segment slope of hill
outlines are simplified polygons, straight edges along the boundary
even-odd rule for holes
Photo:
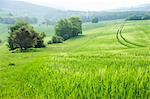
[[[0,9],[2,9],[6,11],[10,11],[16,13],[16,12],[20,12],[20,14],[23,13],[27,13],[29,15],[37,15],[41,16],[47,14],[45,13],[53,14],[51,15],[58,13],[62,12],[61,11],[53,8],[41,6],[29,3],[28,3],[21,1],[7,0],[1,0],[0,3]]]
[[[0,66],[0,98],[60,98],[68,98],[72,99],[79,98],[126,98],[135,99],[133,98],[149,99],[149,91],[150,85],[149,81],[150,71],[150,55],[149,51],[150,45],[150,40],[149,38],[150,34],[149,25],[150,21],[136,21],[128,22],[124,25],[124,29],[119,37],[122,43],[118,42],[116,35],[117,31],[121,27],[124,22],[120,21],[116,22],[100,23],[93,27],[93,24],[85,24],[84,26],[89,29],[84,31],[82,36],[75,38],[69,40],[62,44],[47,45],[47,48],[41,49],[37,49],[27,53],[10,53],[5,45],[0,46],[0,57]],[[122,44],[131,45],[125,40],[147,46],[143,47],[135,46],[129,47]],[[127,40],[122,39],[122,35],[125,39]]]

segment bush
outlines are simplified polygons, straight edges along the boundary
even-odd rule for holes
[[[2,43],[2,40],[0,40],[0,43]]]
[[[56,35],[52,37],[52,40],[48,41],[47,44],[52,44],[59,43],[63,43],[64,39],[60,36],[56,36]]]
[[[39,34],[38,34],[37,38],[36,42],[37,41],[35,45],[35,48],[41,48],[46,47],[44,44],[44,39],[43,41],[44,37],[46,37],[45,33],[41,33]]]
[[[63,43],[64,39],[60,36],[53,36],[52,39],[51,43]]]

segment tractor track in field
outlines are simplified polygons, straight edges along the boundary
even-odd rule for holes
[[[124,27],[126,23],[126,21],[124,21],[122,25],[121,23],[121,25],[117,31],[116,36],[117,39],[120,44],[125,46],[129,48],[140,47],[146,47],[146,46],[135,43],[127,40],[122,34]]]

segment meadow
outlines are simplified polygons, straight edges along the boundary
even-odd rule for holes
[[[150,97],[150,21],[128,21],[125,23],[121,20],[117,21],[105,22],[100,22],[96,24],[87,23],[83,25],[83,34],[79,36],[66,41],[61,44],[52,44],[43,49],[33,49],[29,52],[23,53],[11,53],[8,49],[5,42],[0,45],[0,98],[5,99],[14,98],[14,99],[18,98],[25,99],[23,98],[36,99],[54,99],[52,98],[59,99],[93,99],[97,98],[103,99],[107,99],[111,98],[116,99],[149,99]],[[41,27],[35,26],[36,29],[40,31],[46,32],[48,36],[50,36],[54,31],[52,26],[48,27]],[[6,40],[6,35],[8,35],[4,33],[0,34],[1,38]],[[0,25],[1,29],[0,33],[4,32],[3,31],[4,26]],[[51,38],[47,36],[46,41]]]

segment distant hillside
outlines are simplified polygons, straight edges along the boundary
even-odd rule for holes
[[[0,15],[3,16],[7,17],[8,14],[11,13],[15,16],[14,17],[22,16],[35,17],[39,17],[44,19],[49,19],[51,21],[56,22],[58,19],[63,18],[64,18],[72,16],[78,16],[82,18],[83,22],[88,22],[92,20],[92,18],[97,17],[100,19],[98,20],[109,20],[122,19],[126,18],[131,15],[138,14],[143,14],[148,12],[149,10],[150,12],[150,4],[140,5],[136,7],[130,8],[117,9],[108,11],[104,11],[96,12],[92,11],[88,12],[82,11],[65,11],[49,7],[41,6],[25,2],[21,1],[9,0],[0,0]]]
[[[0,9],[7,11],[10,11],[15,13],[19,12],[17,13],[22,13],[30,15],[40,15],[41,16],[46,14],[47,13],[52,14],[57,13],[62,11],[53,8],[41,6],[29,3],[28,3],[21,1],[7,0],[0,0]]]

